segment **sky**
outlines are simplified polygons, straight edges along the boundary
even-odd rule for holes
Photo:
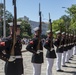
[[[72,4],[76,4],[76,0],[16,0],[17,4],[17,18],[25,16],[29,17],[29,19],[35,21],[39,21],[39,2],[41,5],[42,19],[44,21],[48,21],[49,16],[48,15],[49,12],[52,20],[52,21],[60,18],[61,16],[67,14],[65,15],[69,15],[65,12],[66,9],[67,8],[72,6]],[[12,13],[13,15],[13,12],[14,8],[13,10],[12,0],[6,0],[6,9]],[[62,8],[62,7],[66,7],[66,8]],[[2,1],[4,0],[0,0]]]

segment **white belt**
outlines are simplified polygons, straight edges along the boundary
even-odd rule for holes
[[[68,46],[66,45],[68,44],[64,45],[64,47]]]
[[[44,52],[42,50],[38,50],[40,52]]]
[[[15,58],[22,58],[22,56],[15,56]]]
[[[63,46],[66,47],[66,45]]]
[[[54,50],[54,48],[50,48],[52,49],[50,51]]]
[[[60,48],[64,45],[60,45],[59,48]]]

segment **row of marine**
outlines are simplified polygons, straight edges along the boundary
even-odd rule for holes
[[[42,17],[40,7],[40,3],[39,5],[39,27],[36,27],[32,30],[34,30],[34,36],[27,45],[25,49],[26,50],[32,53],[32,56],[31,61],[33,65],[33,75],[41,75],[41,67],[43,62],[44,64],[44,53],[43,49],[47,50],[46,55],[47,67],[46,71],[46,75],[52,75],[52,70],[55,58],[56,58],[56,68],[57,72],[64,72],[61,67],[61,66],[63,67],[67,67],[66,63],[70,63],[69,61],[74,54],[75,56],[76,52],[76,48],[75,50],[76,44],[76,36],[72,34],[64,32],[61,31],[61,29],[57,31],[56,32],[56,36],[55,40],[53,36],[52,23],[50,17],[50,12],[49,15],[49,23],[50,27],[49,30],[46,31],[47,35],[47,37],[44,43],[44,46],[41,39],[42,27]],[[23,57],[22,57],[22,45],[20,33],[20,25],[17,21],[16,6],[16,0],[13,0],[14,11],[14,15],[13,22],[11,23],[9,23],[10,35],[7,37],[1,39],[0,44],[0,60],[1,58],[4,62],[5,60],[5,65],[4,72],[5,70],[5,75],[24,75]],[[25,51],[23,51],[23,52],[27,52]]]

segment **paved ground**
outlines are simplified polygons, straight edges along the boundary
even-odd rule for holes
[[[64,68],[63,67],[61,68],[65,71],[63,72],[56,72],[56,63],[55,65],[56,60],[55,60],[53,68],[53,75],[76,75],[76,54],[71,61],[70,59],[70,61],[71,63],[65,65],[69,66]],[[31,56],[32,54],[29,52],[25,52],[24,54],[23,52],[24,65],[24,75],[32,75],[32,73],[33,69],[32,69]],[[44,48],[44,63],[42,65],[41,75],[46,75],[46,60],[45,56],[46,50]],[[0,75],[4,75],[4,64],[5,62],[1,60],[0,61]],[[26,46],[23,46],[23,51],[25,47]]]

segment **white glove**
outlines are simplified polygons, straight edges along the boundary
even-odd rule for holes
[[[15,56],[10,56],[9,60],[7,61],[11,62],[15,60],[16,59]]]
[[[54,44],[54,49],[57,50],[57,48]]]
[[[66,45],[63,46],[66,47]]]
[[[55,49],[53,48],[52,47],[50,51],[53,51]]]
[[[61,46],[63,45],[59,46],[59,48],[63,47]]]
[[[40,52],[38,49],[36,53],[39,54]]]

